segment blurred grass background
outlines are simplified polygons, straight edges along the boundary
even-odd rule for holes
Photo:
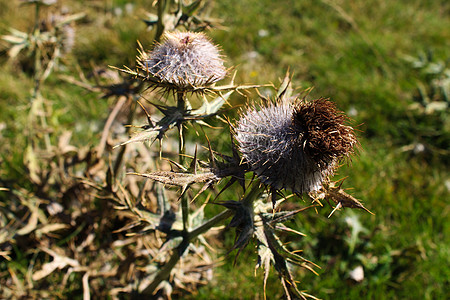
[[[306,238],[291,241],[292,247],[304,249],[305,257],[321,266],[320,276],[301,271],[297,276],[301,288],[322,299],[444,299],[449,297],[450,259],[449,201],[450,181],[449,168],[450,136],[449,105],[450,73],[450,3],[446,1],[329,0],[313,1],[227,0],[211,4],[212,16],[222,19],[225,29],[208,33],[222,48],[229,67],[234,66],[239,83],[278,83],[288,68],[293,74],[294,87],[313,88],[312,97],[329,97],[358,124],[361,149],[351,164],[342,167],[335,179],[346,177],[344,187],[353,187],[352,194],[363,201],[375,216],[359,211],[340,211],[328,220],[329,209],[300,215],[296,220],[297,229],[307,234]],[[88,72],[93,66],[134,65],[138,39],[144,46],[151,43],[154,33],[147,30],[142,20],[146,11],[152,11],[151,1],[115,1],[59,1],[57,8],[66,7],[71,13],[84,12],[87,16],[77,24],[75,47],[70,55],[64,58],[60,73],[76,74],[77,66]],[[24,68],[7,60],[6,43],[2,42],[0,64],[0,178],[3,186],[33,188],[26,178],[23,160],[27,141],[23,133],[27,130],[26,109],[33,83]],[[54,138],[66,130],[73,131],[73,143],[80,145],[92,144],[100,138],[101,128],[111,104],[53,75],[43,88],[43,94],[52,104],[49,122]],[[263,281],[261,271],[254,278],[256,259],[251,243],[233,267],[233,257],[226,258],[223,266],[216,268],[214,281],[186,299],[262,299]],[[25,31],[32,29],[33,10],[28,6],[20,6],[18,1],[0,0],[0,34],[7,34],[10,26]],[[267,289],[268,299],[281,298],[282,289],[275,274],[270,276]],[[351,279],[350,272],[359,266],[364,268],[364,279],[359,283]],[[231,101],[235,104],[241,104],[245,99],[236,95]],[[18,259],[12,263],[26,268],[28,262]],[[232,245],[232,235],[226,237],[224,249]],[[0,263],[3,277],[9,266]],[[3,205],[8,205],[8,198],[0,195]],[[228,133],[224,133],[223,140],[228,139]]]

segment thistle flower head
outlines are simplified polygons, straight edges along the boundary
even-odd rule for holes
[[[312,192],[320,189],[324,180],[333,174],[339,160],[351,154],[357,141],[352,127],[345,125],[347,117],[337,110],[333,102],[322,98],[309,102],[302,101],[290,102],[279,101],[265,106],[258,110],[254,107],[250,109],[242,115],[236,126],[236,138],[238,142],[239,149],[250,169],[256,173],[262,182],[276,189],[289,189],[296,193]]]
[[[226,70],[223,64],[223,60],[217,47],[202,33],[186,32],[170,32],[165,34],[163,42],[155,46],[154,50],[147,54],[143,54],[141,60],[141,66],[159,80],[161,83],[171,85],[178,90],[188,90],[193,87],[206,86],[211,84],[224,78],[226,74]]]

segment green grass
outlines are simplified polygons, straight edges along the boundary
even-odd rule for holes
[[[308,1],[231,0],[214,2],[214,15],[221,18],[228,29],[209,33],[217,44],[221,44],[228,66],[235,66],[239,83],[277,83],[290,68],[294,85],[303,88],[314,87],[310,97],[329,97],[345,112],[356,112],[352,117],[360,130],[361,149],[350,165],[341,167],[336,178],[348,177],[343,184],[376,215],[370,215],[362,211],[340,211],[327,218],[332,209],[326,206],[317,213],[308,211],[298,216],[294,223],[308,237],[291,240],[291,247],[304,249],[304,256],[321,266],[320,277],[299,269],[297,276],[301,288],[322,299],[443,299],[449,296],[450,227],[449,222],[449,171],[450,130],[448,108],[441,113],[425,114],[409,108],[419,96],[418,83],[422,83],[431,92],[433,79],[413,68],[405,56],[417,57],[422,53],[433,52],[433,62],[444,62],[449,69],[450,50],[450,4],[445,1]],[[77,77],[77,63],[87,75],[93,66],[132,65],[136,55],[136,39],[148,47],[151,43],[154,31],[147,31],[139,18],[144,18],[143,10],[150,9],[151,1],[138,1],[131,15],[114,16],[113,7],[124,7],[124,1],[114,1],[111,7],[80,6],[76,1],[68,1],[74,12],[85,11],[88,15],[78,26],[76,47],[65,63],[67,68],[61,72]],[[4,125],[0,133],[0,177],[2,185],[34,191],[36,187],[27,179],[23,161],[28,120],[27,115],[33,80],[17,65],[7,61],[5,49],[7,44],[1,41],[0,63],[0,124]],[[48,119],[52,139],[55,143],[64,131],[73,131],[72,144],[78,147],[95,144],[99,140],[102,126],[115,100],[98,99],[97,95],[70,84],[54,74],[47,81],[42,91],[50,115]],[[197,294],[179,297],[189,299],[262,299],[263,277],[260,270],[254,278],[255,252],[252,242],[233,266],[233,254],[225,259],[225,265],[216,268],[213,282],[199,290]],[[8,1],[0,1],[5,10],[1,13],[0,34],[7,34],[8,27],[31,29],[32,7],[16,7]],[[0,277],[10,270],[25,278],[31,255],[17,243],[13,261],[0,263]],[[352,229],[345,221],[345,216],[357,216],[366,231],[357,236],[352,253],[348,240]],[[268,299],[280,298],[283,293],[274,269],[267,284]],[[227,129],[210,135],[214,146],[229,152]],[[353,283],[347,273],[361,263],[365,269],[365,279],[360,283]],[[427,150],[419,153],[403,150],[416,143],[425,144]],[[73,290],[62,293],[81,295],[80,280],[73,277]],[[232,234],[224,234],[224,249],[229,249],[233,242]],[[238,104],[246,99],[235,95],[231,102]],[[236,193],[226,191],[224,199],[232,198]],[[5,206],[11,200],[0,195]],[[435,98],[444,101],[439,93]],[[208,208],[211,215],[216,208]],[[30,18],[17,18],[23,14]],[[250,101],[258,99],[252,94]]]

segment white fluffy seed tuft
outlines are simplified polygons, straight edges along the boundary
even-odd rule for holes
[[[183,89],[184,88],[206,86],[223,79],[226,75],[226,70],[223,64],[223,60],[217,47],[202,33],[186,32],[171,32],[165,34],[163,42],[157,45],[152,52],[149,53],[144,63],[148,71],[162,82],[171,84]]]

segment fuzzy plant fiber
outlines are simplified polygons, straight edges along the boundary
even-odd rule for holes
[[[316,191],[322,187],[322,182],[334,173],[339,161],[354,152],[354,147],[357,141],[352,127],[345,125],[347,117],[340,112],[336,110],[334,103],[322,98],[309,102],[298,100],[292,102],[280,101],[263,106],[259,109],[251,107],[241,115],[235,129],[239,149],[250,169],[255,172],[262,182],[278,190],[288,189],[295,193],[302,193]]]
[[[151,74],[162,82],[170,84],[180,88],[206,86],[222,79],[226,76],[226,69],[223,64],[223,60],[218,47],[213,44],[207,36],[202,33],[186,32],[169,32],[164,35],[163,41],[155,46],[154,50],[149,53],[145,59],[144,65]]]

